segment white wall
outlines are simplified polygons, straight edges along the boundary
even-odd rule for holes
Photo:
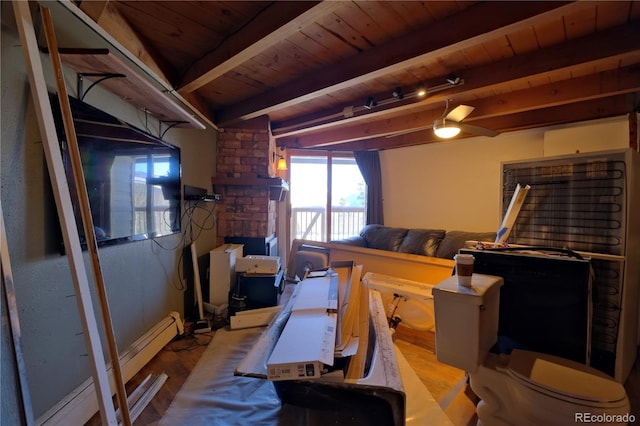
[[[590,152],[602,150],[618,149],[627,148],[629,144],[629,129],[627,117],[617,117],[613,118],[581,123],[570,125],[560,128],[551,129],[544,134],[544,156],[569,155],[578,152]]]
[[[502,219],[500,208],[501,186],[501,162],[523,160],[561,154],[623,148],[628,146],[628,124],[626,116],[617,118],[502,134],[494,138],[479,137],[384,151],[381,152],[385,225],[419,228],[442,228],[447,230],[496,231]]]

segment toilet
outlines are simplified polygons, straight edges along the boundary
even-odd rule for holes
[[[500,295],[500,287],[504,284],[501,277],[473,273],[471,287],[458,286],[456,275],[446,279],[433,288],[437,360],[468,372],[471,388],[481,401],[477,405],[478,425],[563,425],[579,423],[602,424],[626,424],[629,420],[630,406],[624,387],[606,374],[578,362],[547,354],[516,349],[509,354],[499,354],[490,351],[497,341]]]

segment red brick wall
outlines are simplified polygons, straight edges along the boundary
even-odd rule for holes
[[[215,191],[223,196],[217,211],[217,224],[218,244],[222,244],[225,236],[240,237],[267,237],[273,235],[276,230],[276,201],[270,199],[269,188],[264,186],[216,185]],[[275,177],[275,169],[273,161],[273,153],[275,149],[275,143],[268,129],[268,121],[259,119],[257,125],[238,128],[230,128],[220,129],[217,146],[217,177],[233,178],[246,177]]]

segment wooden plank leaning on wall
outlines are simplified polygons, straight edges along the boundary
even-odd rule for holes
[[[22,420],[26,426],[30,426],[34,424],[33,413],[26,375],[21,343],[21,334],[11,266],[5,228],[3,211],[0,202],[0,262],[2,274],[2,285],[8,310],[11,337],[18,377],[18,381],[17,385],[19,388],[22,407]]]
[[[62,230],[65,248],[69,262],[88,353],[91,363],[92,373],[100,408],[102,425],[118,425],[111,395],[105,361],[93,309],[87,275],[83,259],[79,236],[73,212],[69,188],[58,144],[58,140],[49,99],[35,31],[28,2],[13,0],[13,8],[24,53],[38,123],[43,141],[43,146]]]
[[[48,49],[55,77],[59,100],[75,184],[75,189],[78,197],[86,242],[91,261],[95,287],[100,305],[100,310],[113,372],[120,415],[123,425],[128,426],[132,424],[125,386],[108,301],[98,250],[97,239],[94,226],[78,143],[64,78],[51,12],[48,8],[41,6],[40,10],[42,15]]]

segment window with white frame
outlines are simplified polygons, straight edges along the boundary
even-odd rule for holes
[[[322,151],[305,152],[289,149],[290,168],[291,234],[292,239],[303,239],[317,241],[330,241],[357,235],[365,224],[366,216],[366,185],[352,154]]]

